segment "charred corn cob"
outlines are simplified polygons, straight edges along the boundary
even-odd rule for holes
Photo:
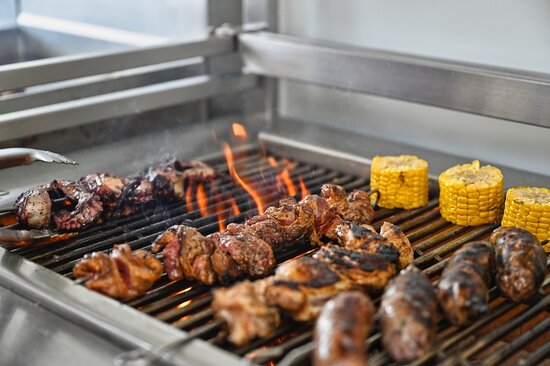
[[[502,221],[502,226],[510,226],[519,227],[527,230],[537,237],[541,242],[550,239],[550,189],[545,188],[527,187],[516,187],[508,190],[506,195],[504,215]]]
[[[417,208],[426,205],[428,201],[428,165],[426,161],[415,156],[405,155],[399,156],[377,156],[373,158],[371,169],[371,189],[377,189],[380,193],[380,198],[377,205],[386,208],[403,208],[408,209]]]
[[[471,163],[452,167],[441,174],[439,178],[440,192],[440,213],[445,220],[463,226],[473,226],[497,222],[501,216],[504,196],[503,185],[503,176],[499,169],[489,165],[481,167],[478,160]]]

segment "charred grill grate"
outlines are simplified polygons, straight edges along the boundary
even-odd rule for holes
[[[532,365],[539,364],[550,356],[550,276],[547,276],[542,293],[528,304],[514,304],[503,299],[493,287],[491,294],[491,311],[481,319],[466,328],[458,329],[441,320],[438,326],[438,341],[432,352],[414,364],[468,365],[472,364],[489,365],[513,364]],[[235,347],[224,340],[222,326],[213,319],[209,306],[212,298],[210,288],[183,281],[170,281],[165,274],[152,290],[142,297],[126,304],[175,327],[198,334],[206,341],[258,364],[308,365],[311,348],[311,326],[287,322],[269,339],[257,340],[244,347]],[[194,211],[188,211],[185,204],[179,203],[153,208],[145,208],[139,214],[93,227],[65,241],[37,247],[23,247],[11,251],[71,279],[72,267],[84,254],[99,250],[108,251],[114,244],[126,242],[134,249],[148,249],[157,235],[173,224],[183,223],[198,228],[203,235],[218,231],[219,226],[217,214],[201,217],[197,202],[193,202]],[[416,252],[415,264],[436,281],[451,254],[467,241],[486,238],[496,226],[490,225],[472,228],[459,227],[446,222],[439,216],[438,200],[433,197],[427,206],[414,210],[396,210],[378,209],[373,225],[378,229],[383,221],[389,221],[399,225],[409,238]],[[291,180],[298,187],[300,176],[311,193],[318,193],[322,184],[330,182],[344,186],[348,190],[369,188],[367,179],[311,164],[298,162],[291,172]],[[245,191],[232,183],[224,157],[217,157],[205,162],[214,166],[220,174],[215,184],[219,198],[230,197],[235,199],[241,214],[231,216],[229,211],[224,213],[227,218],[225,223],[240,222],[258,212]],[[244,158],[236,158],[242,176],[254,183],[263,194],[266,206],[275,204],[284,194],[270,191],[275,170],[261,164],[258,149],[250,148]],[[379,332],[368,338],[371,365],[380,365],[392,362],[382,349]],[[312,252],[314,248],[304,244],[276,255],[278,263]],[[282,166],[282,159],[276,156],[278,164]]]

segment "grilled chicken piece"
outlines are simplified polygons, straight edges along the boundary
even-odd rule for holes
[[[163,258],[165,270],[171,280],[178,280],[184,278],[191,280],[196,280],[201,283],[213,286],[216,282],[216,276],[210,258],[215,249],[215,244],[213,240],[202,235],[196,229],[182,225],[174,225],[158,237],[153,244],[152,249],[152,253],[157,253],[163,248]]]
[[[18,222],[30,228],[40,229],[49,226],[52,207],[52,203],[48,192],[49,188],[49,185],[42,185],[26,191],[18,197],[15,203],[16,215]]]
[[[336,365],[357,366],[365,366],[367,362],[366,351],[366,340],[374,325],[374,318],[375,308],[369,297],[359,292],[343,292],[325,304],[317,321],[314,332],[314,343],[313,366],[332,366]]]
[[[513,227],[501,227],[493,232],[490,238],[491,243],[495,246],[496,254],[497,284],[499,288],[505,296],[514,301],[519,302],[525,301],[534,295],[540,287],[544,279],[546,271],[546,256],[537,238],[526,230]]]
[[[323,305],[338,293],[357,288],[357,285],[347,280],[329,268],[327,264],[309,257],[302,257],[302,258],[286,262],[277,269],[272,283],[267,286],[266,293],[268,304],[274,305],[288,312],[295,320],[304,322],[313,320],[318,316]]]
[[[89,192],[85,186],[78,182],[72,181],[60,181],[54,180],[50,185],[50,190],[58,194],[59,197],[66,197],[75,204],[74,209],[62,209],[53,213],[53,222],[57,230],[77,230],[82,229],[97,221],[100,217],[103,211],[103,206],[99,197]]]
[[[330,184],[324,184],[320,190],[320,196],[325,199],[331,208],[341,215],[348,210],[348,205],[346,193],[344,188],[338,185]]]
[[[366,248],[375,245],[379,243],[384,244],[389,244],[388,240],[377,233],[373,227],[369,225],[359,225],[353,222],[345,221],[340,224],[335,229],[339,244],[349,249]]]
[[[326,200],[331,208],[335,210],[344,220],[357,222],[359,224],[369,224],[374,217],[375,212],[371,204],[370,198],[367,192],[359,190],[355,190],[346,196],[346,193],[343,187],[332,184],[324,184],[321,188],[320,196]]]
[[[386,289],[379,309],[381,318],[382,340],[385,349],[396,362],[410,362],[424,355],[432,345],[435,337],[436,315],[437,305],[435,293],[429,278],[413,266],[409,266],[394,279],[390,283]]]
[[[414,261],[414,252],[411,244],[408,238],[402,231],[399,227],[389,222],[384,222],[380,230],[380,235],[384,237],[399,250],[400,256],[399,258],[400,268],[405,268]]]
[[[268,305],[265,298],[265,290],[267,285],[271,283],[272,277],[266,279],[253,282],[246,280],[230,288],[224,289],[218,289],[213,292],[213,298],[212,307],[217,318],[225,320],[229,333],[229,340],[236,345],[244,345],[249,343],[253,339],[257,337],[266,337],[274,333],[280,323],[280,314],[276,307]]]
[[[87,278],[86,287],[104,294],[113,298],[124,300],[130,300],[142,295],[149,290],[152,286],[160,277],[163,271],[162,264],[151,254],[143,250],[139,250],[132,252],[131,248],[126,244],[115,246],[110,256],[101,252],[96,252],[86,256],[74,267],[73,272],[76,278]]]
[[[284,231],[278,221],[270,217],[263,215],[256,215],[244,223],[248,226],[255,235],[270,245],[274,252],[279,252],[285,248],[286,241]]]
[[[310,237],[314,228],[314,215],[311,208],[297,204],[296,200],[292,198],[279,200],[279,207],[270,207],[265,211],[264,216],[271,218],[277,221],[282,228],[285,240],[288,243],[304,241]]]
[[[243,274],[252,277],[265,277],[273,271],[276,263],[273,251],[270,245],[255,235],[253,231],[246,225],[228,224],[226,232],[220,234],[220,249],[226,251],[238,265]]]
[[[390,244],[377,243],[366,249],[357,248],[355,249],[348,249],[340,246],[332,245],[328,245],[321,248],[313,257],[325,263],[334,271],[340,275],[358,285],[364,286],[369,290],[380,290],[385,288],[389,281],[398,272],[398,267],[399,253],[395,247]]]
[[[323,237],[333,241],[337,240],[336,227],[343,221],[333,208],[331,208],[327,200],[317,195],[309,195],[299,202],[300,205],[309,207],[314,215],[314,231],[310,240],[315,244],[322,244],[322,239]]]
[[[489,289],[495,265],[495,256],[493,247],[484,242],[472,242],[465,245],[453,255],[443,273],[437,287],[437,297],[447,319],[455,326],[463,326],[488,311]]]

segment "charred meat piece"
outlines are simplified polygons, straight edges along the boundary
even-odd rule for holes
[[[374,325],[374,318],[375,308],[369,297],[359,292],[343,292],[325,304],[317,321],[314,332],[314,349],[313,366],[331,366],[335,365],[358,366],[363,366],[367,364],[366,349],[366,340]]]
[[[135,180],[128,185],[126,187],[122,195],[122,201],[129,204],[134,204],[134,205],[147,203],[153,200],[153,185],[150,181],[143,179]]]
[[[384,348],[396,362],[410,362],[424,355],[430,348],[433,343],[435,334],[437,302],[433,287],[428,277],[422,273],[414,266],[410,266],[398,276],[392,280],[386,289],[379,309],[381,318],[382,338]]]
[[[347,197],[348,209],[341,214],[344,220],[354,221],[361,224],[367,224],[371,223],[375,215],[374,207],[373,209],[369,195],[366,191],[358,190],[353,190]]]
[[[49,185],[42,185],[28,190],[20,195],[15,202],[16,214],[18,222],[30,228],[40,229],[49,226],[52,208],[52,203],[48,192],[49,188]]]
[[[176,160],[174,163],[174,167],[179,171],[183,172],[184,178],[190,181],[199,182],[205,182],[213,180],[216,176],[215,170],[210,166],[200,161],[194,160]]]
[[[61,198],[66,197],[74,203],[74,208],[68,209],[62,209],[53,213],[53,222],[56,229],[72,231],[82,229],[97,221],[100,217],[103,211],[103,206],[98,196],[95,195],[88,191],[87,187],[78,182],[72,181],[60,181],[54,180],[50,185],[50,190],[55,193]]]
[[[213,297],[212,307],[217,318],[225,320],[229,335],[229,340],[236,345],[244,345],[249,343],[253,339],[257,337],[266,337],[274,333],[280,323],[280,314],[276,307],[268,305],[265,298],[265,289],[272,279],[266,279],[253,282],[246,280],[230,288],[214,290]]]
[[[546,271],[546,256],[537,238],[526,230],[513,227],[501,227],[493,232],[490,239],[491,243],[495,245],[496,255],[497,283],[500,290],[510,299],[517,302],[521,302],[526,300],[533,296],[539,289],[544,279]]]
[[[324,184],[320,190],[320,196],[325,199],[331,208],[341,215],[348,210],[348,205],[346,192],[344,188],[338,185],[330,184]]]
[[[391,278],[395,276],[398,270],[399,253],[396,248],[389,244],[378,243],[375,247],[371,247],[366,250],[359,248],[353,250],[334,245],[327,245],[321,248],[313,257],[327,264],[335,272],[356,284],[364,286],[369,290],[380,290],[385,288]]]
[[[337,294],[341,292],[357,288],[358,286],[344,278],[329,268],[327,264],[309,257],[302,257],[302,258],[286,262],[277,269],[272,283],[267,286],[266,293],[267,300],[270,305],[274,305],[288,312],[295,320],[305,322],[317,318],[323,305]]]
[[[278,252],[284,249],[286,241],[284,231],[278,221],[265,215],[257,215],[246,221],[245,225],[249,227],[256,236],[270,245],[274,252]]]
[[[227,226],[227,231],[219,234],[219,248],[223,251],[229,254],[239,267],[242,273],[251,277],[265,277],[273,271],[276,263],[272,248],[265,241],[254,235],[254,232],[248,227],[244,225],[231,224]]]
[[[304,241],[310,237],[314,228],[314,215],[310,207],[299,205],[294,198],[288,198],[279,201],[279,207],[270,207],[265,211],[264,215],[277,221],[283,230],[285,241],[288,243]]]
[[[238,265],[228,252],[222,248],[220,243],[221,239],[221,233],[215,233],[208,236],[214,243],[215,248],[211,258],[212,267],[219,282],[223,285],[227,284],[242,276],[243,273]]]
[[[210,258],[215,249],[215,244],[213,240],[202,235],[196,229],[182,225],[174,225],[158,237],[153,244],[152,252],[156,253],[163,249],[163,258],[165,270],[171,280],[178,280],[184,278],[191,280],[195,280],[203,284],[212,285],[216,283],[216,276]]]
[[[130,179],[118,177],[108,173],[94,173],[80,179],[80,183],[86,186],[91,193],[99,197],[106,207],[113,207],[117,205],[122,197],[123,192],[126,186],[131,183]]]
[[[87,278],[86,287],[95,291],[100,292],[110,297],[122,300],[130,300],[140,296],[147,292],[160,277],[163,271],[162,264],[152,255],[146,251],[140,250],[133,252],[127,244],[115,246],[110,256],[102,252],[98,252],[87,255],[74,267],[73,272],[76,278]]]
[[[400,264],[400,268],[405,268],[414,261],[414,252],[411,244],[409,240],[399,227],[389,222],[384,222],[380,230],[380,235],[385,238],[399,250],[400,256],[399,260]]]
[[[353,222],[345,221],[336,227],[336,234],[340,245],[349,249],[366,248],[370,246],[375,246],[378,244],[389,244],[388,240],[377,233],[373,227],[369,225],[359,225]]]
[[[472,242],[465,245],[454,254],[447,265],[437,286],[437,297],[447,319],[455,326],[463,326],[488,311],[489,288],[495,264],[495,256],[493,247],[484,242]]]
[[[327,200],[317,195],[309,195],[300,201],[300,205],[309,207],[314,215],[314,232],[312,235],[311,239],[314,244],[322,244],[321,239],[324,237],[333,241],[337,240],[336,228],[342,221],[342,220],[335,210],[330,207]]]

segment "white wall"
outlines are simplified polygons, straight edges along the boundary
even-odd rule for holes
[[[13,28],[15,24],[15,0],[0,0],[0,30],[8,28]]]
[[[365,0],[280,0],[280,31],[288,34],[335,41],[366,47],[550,73],[550,1],[480,0],[447,1],[437,0],[395,0],[387,1]],[[357,125],[361,126],[361,131],[370,135],[435,149],[472,158],[479,158],[499,164],[515,167],[550,175],[550,129],[524,125],[371,96],[349,94],[333,90],[285,82],[281,86],[281,113],[287,116],[315,121],[324,124],[337,124],[357,131]]]

